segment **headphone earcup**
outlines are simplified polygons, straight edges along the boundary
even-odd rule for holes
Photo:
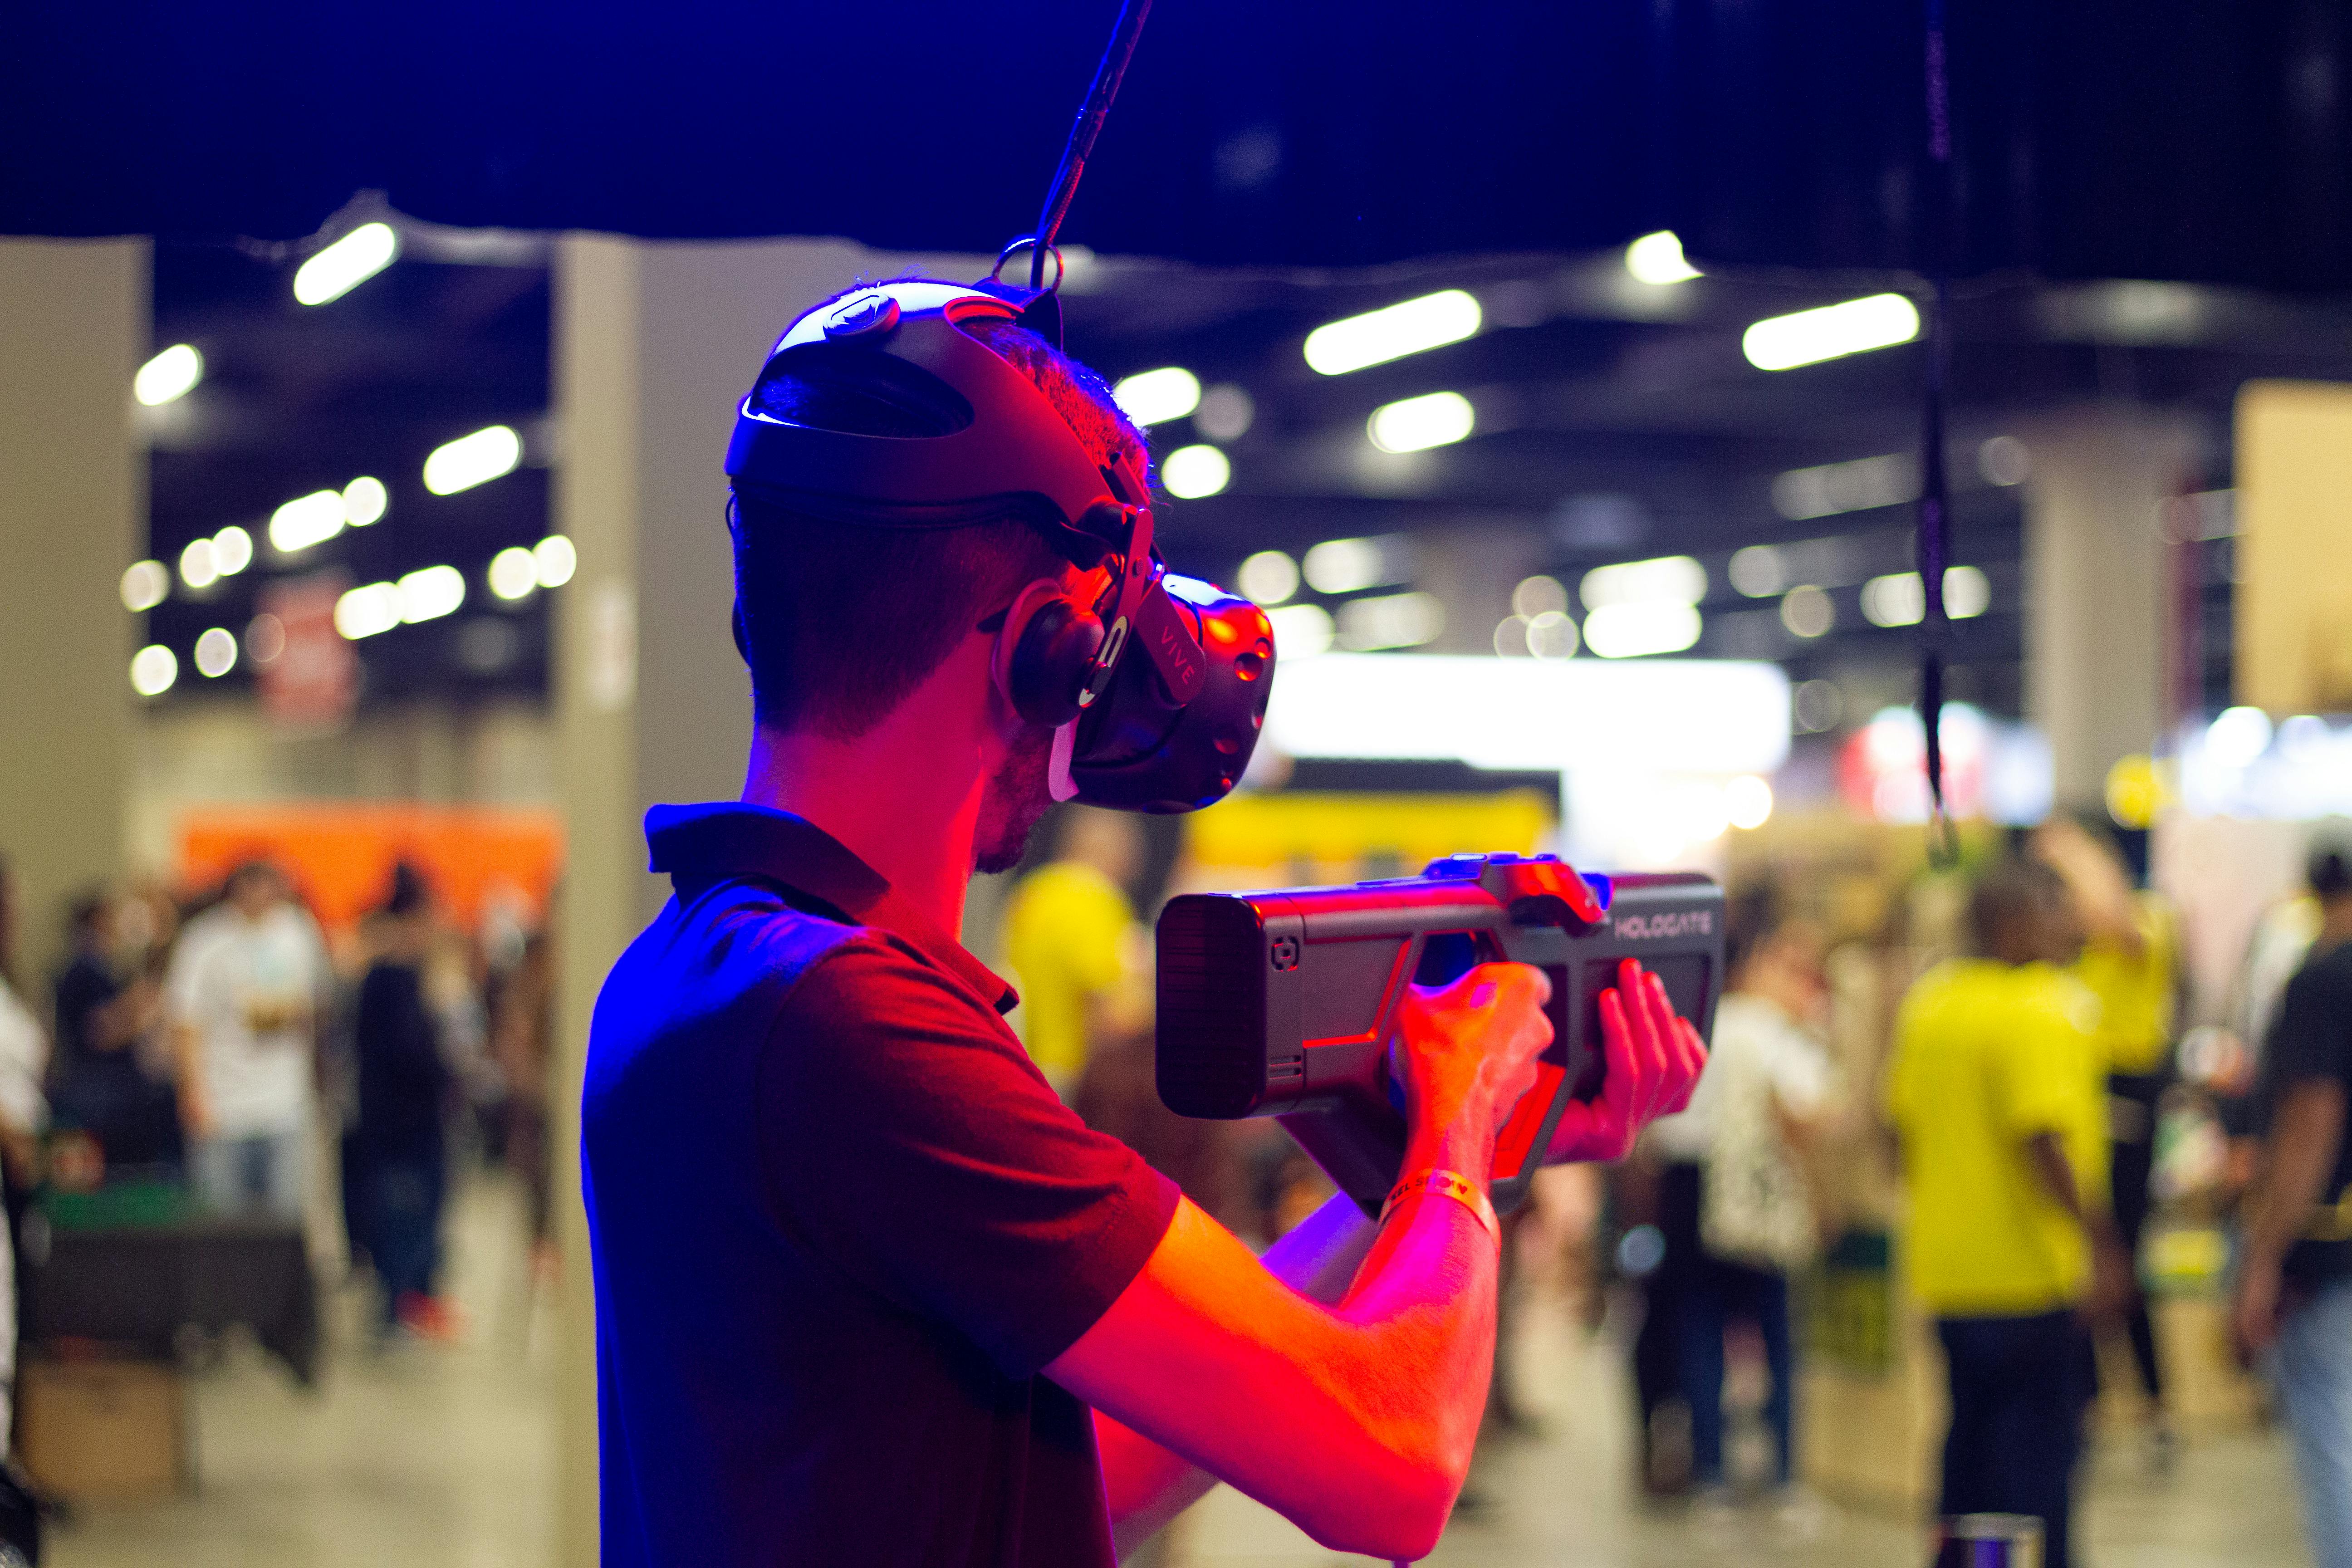
[[[1086,674],[1106,636],[1100,619],[1066,596],[1055,583],[1040,582],[1024,590],[1008,611],[992,666],[1000,689],[1024,721],[1055,728],[1076,718]]]

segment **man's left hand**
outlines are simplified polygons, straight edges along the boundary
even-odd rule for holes
[[[2242,1359],[2250,1363],[2269,1347],[2277,1337],[2283,1287],[2281,1270],[2275,1263],[2263,1264],[2250,1260],[2243,1264],[2233,1299],[2231,1317],[2232,1339]]]
[[[1662,980],[1629,958],[1621,963],[1619,985],[1601,992],[1599,1000],[1606,1066],[1600,1097],[1591,1101],[1571,1100],[1562,1112],[1549,1150],[1548,1162],[1612,1162],[1626,1157],[1643,1128],[1658,1117],[1685,1110],[1708,1054],[1693,1026],[1675,1014]]]

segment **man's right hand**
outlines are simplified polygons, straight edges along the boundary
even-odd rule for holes
[[[1544,1009],[1550,997],[1550,983],[1540,970],[1522,963],[1491,963],[1477,965],[1443,988],[1410,987],[1402,1005],[1390,1062],[1404,1087],[1411,1145],[1405,1160],[1409,1169],[1433,1164],[1480,1179],[1491,1163],[1494,1133],[1535,1079],[1537,1056],[1552,1042],[1553,1029]]]

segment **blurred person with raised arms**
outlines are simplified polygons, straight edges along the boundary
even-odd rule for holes
[[[1064,1100],[1071,1100],[1093,1051],[1115,1037],[1149,1026],[1150,1012],[1137,985],[1133,950],[1142,938],[1125,887],[1138,870],[1140,834],[1132,817],[1097,808],[1070,805],[1055,825],[1061,837],[1054,859],[1022,879],[1007,904],[1004,919],[1005,955],[1023,994],[1021,1035],[1033,1060]]]
[[[2072,1490],[2085,1405],[2084,1319],[2111,1319],[2124,1300],[2128,1267],[2106,1209],[2106,1135],[2095,998],[2059,967],[2075,955],[2063,884],[2040,862],[2006,858],[1980,872],[1968,904],[1974,953],[1942,962],[1920,979],[1900,1005],[1886,1084],[1887,1110],[1898,1138],[1910,1203],[1903,1251],[1913,1293],[1936,1319],[1947,1362],[1950,1418],[1943,1453],[1941,1510],[1947,1514],[2008,1511],[2041,1519],[2049,1568],[2069,1568]]]
[[[216,1213],[257,1213],[290,1224],[302,1223],[311,1180],[311,1142],[317,1089],[316,1030],[330,973],[322,939],[310,914],[292,900],[282,872],[268,862],[255,859],[230,871],[221,902],[187,921],[180,932],[164,986],[177,1054],[180,1106],[197,1194]]]
[[[1394,1058],[1411,1129],[1409,1173],[1378,1223],[1337,1199],[1260,1258],[1121,1145],[1067,1110],[1001,1019],[1014,994],[957,942],[970,877],[1013,867],[1045,806],[1059,729],[1022,716],[1003,631],[1086,580],[1061,526],[1009,507],[877,524],[835,499],[739,478],[733,515],[738,641],[751,669],[755,723],[741,802],[653,809],[647,835],[676,896],[614,968],[593,1018],[583,1113],[585,1184],[598,1293],[604,1558],[608,1564],[1107,1564],[1222,1478],[1339,1549],[1407,1559],[1429,1551],[1466,1470],[1492,1354],[1497,1244],[1485,1187],[1496,1127],[1527,1086],[1549,1031],[1539,972],[1493,963],[1407,1001]],[[1035,438],[1084,446],[1084,472],[1141,501],[1145,449],[1098,379],[968,289],[904,281],[818,307],[766,368],[751,397],[767,418],[826,435],[939,436],[974,406],[867,346],[922,310],[908,340],[971,365],[971,342],[1012,371],[973,369]],[[1652,976],[1607,1002],[1608,1092],[1570,1114],[1555,1153],[1616,1158],[1645,1121],[1681,1104],[1704,1053]]]
[[[2136,1258],[2149,1214],[2158,1101],[2169,1081],[2179,978],[2178,920],[2169,903],[2156,893],[2136,889],[2123,859],[2106,833],[2071,817],[2058,816],[2034,831],[2032,850],[2063,879],[2083,942],[2070,971],[2099,1003],[2094,1046],[2106,1075],[2111,1205],[2118,1238],[2127,1257]],[[2176,1445],[2148,1303],[2135,1273],[2127,1276],[2130,1290],[2123,1321],[2147,1405],[2152,1459],[2160,1469],[2170,1465]]]
[[[1727,1502],[1723,1401],[1727,1328],[1739,1321],[1753,1324],[1763,1342],[1770,1384],[1763,1413],[1775,1442],[1772,1499],[1796,1521],[1814,1510],[1795,1482],[1795,1357],[1790,1331],[1788,1280],[1819,1252],[1819,1229],[1802,1162],[1831,1107],[1833,1074],[1826,1049],[1814,1034],[1826,997],[1824,938],[1813,925],[1794,915],[1780,887],[1767,882],[1732,899],[1726,912],[1727,988],[1717,1010],[1707,1067],[1684,1112],[1657,1121],[1647,1138],[1650,1152],[1670,1162],[1662,1177],[1662,1223],[1676,1336],[1679,1380],[1691,1414],[1692,1478],[1703,1502]]]
[[[2245,1201],[2232,1324],[2242,1349],[2267,1358],[2294,1437],[2309,1545],[2320,1568],[2352,1568],[2352,1138],[2347,1138],[2347,1103],[2352,1093],[2352,849],[2336,845],[2313,853],[2306,876],[2322,914],[2309,959],[2289,982],[2267,1045],[2263,1102],[2269,1120],[2253,1187]]]

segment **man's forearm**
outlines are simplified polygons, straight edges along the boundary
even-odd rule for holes
[[[2247,1205],[2244,1239],[2248,1267],[2276,1268],[2305,1227],[2314,1208],[2328,1197],[2324,1186],[2332,1171],[2347,1116],[2344,1086],[2329,1080],[2309,1080],[2295,1084],[2280,1101],[2265,1147],[2262,1173]]]
[[[1108,1416],[1097,1413],[1096,1425],[1116,1542],[1122,1557],[1214,1487],[1216,1478]],[[1342,1300],[1370,1247],[1378,1228],[1345,1194],[1338,1194],[1268,1248],[1261,1258],[1269,1272],[1308,1298],[1334,1306]]]

